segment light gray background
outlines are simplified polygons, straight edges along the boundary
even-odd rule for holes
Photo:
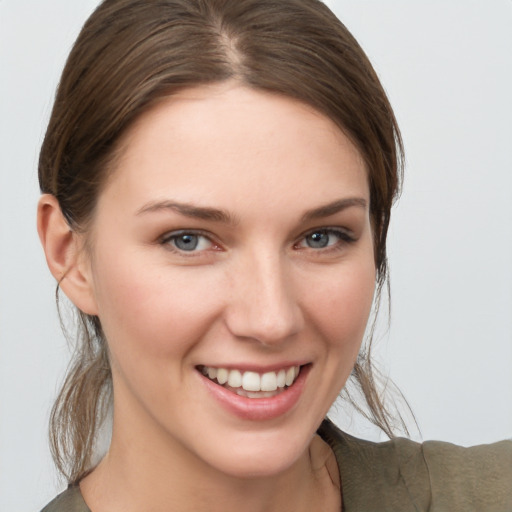
[[[407,397],[417,417],[424,438],[435,438],[468,445],[512,436],[512,94],[512,1],[440,0],[435,1],[393,0],[335,0],[328,2],[362,44],[375,66],[394,105],[408,151],[404,193],[395,211],[390,237],[393,307],[391,329],[378,345],[378,357]],[[61,67],[75,36],[97,0],[0,0],[0,511],[36,511],[64,486],[53,471],[46,440],[48,411],[67,362],[67,348],[59,329],[54,304],[54,284],[47,270],[35,231],[35,210],[37,198],[37,156]],[[351,420],[339,410],[340,422],[360,435],[379,439],[378,432],[356,419]]]

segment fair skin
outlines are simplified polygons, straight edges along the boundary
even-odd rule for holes
[[[287,511],[340,510],[339,477],[331,449],[314,433],[350,374],[359,350],[373,298],[375,274],[366,169],[358,151],[330,119],[294,100],[228,83],[186,90],[160,103],[137,121],[121,142],[121,156],[102,191],[88,232],[80,235],[69,232],[53,196],[43,196],[39,208],[39,230],[50,267],[63,290],[82,311],[99,317],[109,344],[114,389],[114,418],[112,442],[108,454],[94,471],[80,483],[84,498],[93,512],[140,511]],[[251,373],[241,388],[236,381],[237,374]],[[266,391],[242,390],[265,381]],[[286,386],[276,387],[283,378],[289,379]],[[222,375],[231,377],[224,385]]]

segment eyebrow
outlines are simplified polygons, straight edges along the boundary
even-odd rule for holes
[[[137,215],[153,212],[171,210],[182,215],[187,217],[224,223],[226,224],[233,225],[237,224],[237,220],[227,211],[210,207],[202,207],[186,203],[165,200],[163,201],[156,201],[146,204],[137,211]]]
[[[302,222],[305,222],[330,216],[351,207],[358,207],[366,210],[367,206],[367,202],[364,198],[346,198],[334,201],[325,205],[307,211],[302,218]]]
[[[238,222],[236,218],[228,212],[224,210],[210,207],[203,207],[186,203],[165,200],[163,201],[154,201],[147,204],[140,208],[136,213],[138,215],[161,211],[170,210],[187,217],[223,223],[230,225],[236,225]],[[358,197],[340,199],[313,209],[306,211],[302,217],[302,222],[307,222],[313,220],[330,216],[351,207],[367,208],[367,200]]]

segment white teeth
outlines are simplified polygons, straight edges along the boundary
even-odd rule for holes
[[[227,381],[229,386],[234,388],[241,387],[242,385],[242,375],[240,371],[236,370],[232,370],[230,371],[229,372],[228,381]]]
[[[236,391],[236,394],[250,398],[269,398],[274,396],[277,394],[274,392],[267,392],[263,391],[257,392],[253,392],[247,391],[242,388],[238,388]]]
[[[275,391],[277,388],[277,376],[275,372],[267,372],[261,376],[261,383],[260,385],[261,391]]]
[[[290,386],[293,382],[295,379],[295,371],[294,367],[290,367],[286,372],[286,379],[285,381],[287,386]]]
[[[242,388],[247,391],[260,391],[261,387],[260,386],[260,377],[258,373],[249,371],[247,371],[243,374],[242,381]]]
[[[223,368],[219,368],[217,371],[217,380],[221,385],[226,383],[228,380],[229,375],[227,369]]]
[[[242,372],[236,369],[230,370],[223,368],[208,367],[204,366],[201,369],[203,374],[212,380],[216,380],[221,385],[227,384],[230,388],[238,388],[245,393],[237,393],[251,398],[258,397],[265,397],[269,393],[273,396],[273,392],[286,386],[291,386],[299,374],[300,370],[299,366],[282,369],[277,372],[273,371],[262,374],[251,371]]]
[[[286,384],[286,371],[284,370],[280,370],[277,374],[277,387],[282,388],[284,388]]]

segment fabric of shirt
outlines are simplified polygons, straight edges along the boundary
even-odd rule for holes
[[[502,441],[497,443],[466,448],[439,441],[428,441],[421,444],[400,437],[383,443],[358,439],[340,431],[330,420],[324,420],[317,433],[332,447],[338,464],[342,490],[343,512],[512,512],[512,441]],[[91,512],[85,503],[78,486],[71,486],[45,507],[41,512]]]

